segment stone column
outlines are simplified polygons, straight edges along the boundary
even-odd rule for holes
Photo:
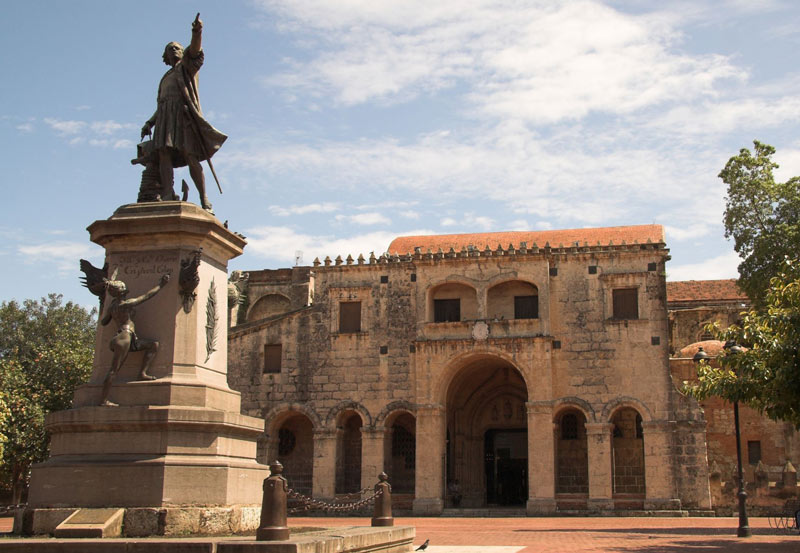
[[[415,498],[413,504],[413,514],[418,515],[440,515],[444,506],[443,497],[444,489],[445,439],[446,413],[444,408],[440,405],[429,405],[418,408],[416,415],[416,469]]]
[[[336,469],[336,452],[338,430],[321,429],[314,431],[314,453],[313,476],[312,494],[314,498],[330,500],[335,497]]]
[[[526,508],[528,515],[554,514],[556,510],[555,491],[555,446],[552,407],[549,402],[527,402],[528,430],[528,454],[529,496]]]
[[[671,435],[675,430],[676,422],[664,421],[650,421],[642,423],[644,444],[645,482],[646,490],[644,508],[650,510],[673,510],[682,508],[680,501],[676,496],[673,471],[674,468],[671,461]]]
[[[384,471],[384,441],[386,433],[384,428],[369,428],[367,429],[362,429],[361,489],[368,488],[372,490],[377,483],[379,474]],[[389,475],[390,483],[392,475]]]
[[[612,431],[613,425],[609,423],[585,423],[587,437],[589,493],[588,507],[592,510],[612,510],[614,506],[612,496],[613,492],[612,477]]]

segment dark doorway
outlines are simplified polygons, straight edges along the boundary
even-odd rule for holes
[[[527,467],[527,433],[525,429],[494,429],[486,431],[484,440],[485,450],[486,501],[488,505],[498,505],[505,506],[525,504],[528,496]]]

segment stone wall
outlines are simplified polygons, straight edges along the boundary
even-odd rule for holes
[[[528,491],[527,512],[556,512],[560,500],[583,509],[614,509],[614,424],[616,415],[626,409],[640,417],[637,484],[624,490],[635,495],[643,508],[675,508],[684,498],[692,508],[709,508],[708,489],[692,494],[679,484],[676,450],[693,467],[707,463],[702,436],[677,430],[674,392],[668,366],[668,332],[664,271],[667,251],[662,244],[606,245],[538,248],[521,244],[506,248],[416,254],[320,263],[307,272],[313,304],[232,328],[229,337],[229,383],[242,392],[244,412],[267,420],[261,461],[278,454],[280,429],[297,427],[299,416],[312,428],[314,494],[324,498],[335,495],[337,462],[345,446],[345,422],[355,415],[360,419],[362,439],[361,473],[363,482],[374,481],[376,470],[392,467],[392,421],[402,413],[415,426],[414,509],[419,514],[441,512],[448,483],[458,479],[465,506],[510,497],[502,488],[512,484]],[[568,411],[579,414],[584,422],[577,446],[557,445],[555,424]],[[490,433],[502,442],[521,430],[527,434],[527,453],[499,446],[486,457]],[[343,303],[360,302],[360,327],[358,332],[340,332]],[[635,317],[615,317],[615,291],[621,289],[634,290]],[[281,372],[264,373],[264,346],[281,344]],[[439,323],[437,300],[459,299],[459,319]],[[276,274],[274,286],[264,277],[259,293],[268,294],[289,285],[285,273]],[[517,318],[516,297],[522,297],[527,314],[535,300],[538,318]],[[520,475],[502,483],[489,469],[488,458],[496,466]],[[563,499],[555,489],[559,475],[566,486]],[[680,431],[696,440],[694,447],[685,447]],[[260,301],[251,287],[250,302]]]

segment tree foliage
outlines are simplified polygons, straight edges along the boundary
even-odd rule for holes
[[[800,260],[800,177],[794,177],[784,183],[776,182],[772,172],[779,167],[771,158],[775,153],[775,147],[754,140],[754,152],[744,148],[727,162],[719,176],[728,187],[724,217],[725,237],[734,239],[734,248],[743,260],[739,266],[739,285],[757,305],[763,304],[770,278],[777,274],[785,257]]]
[[[0,440],[4,441],[0,469],[0,477],[6,486],[12,488],[14,502],[18,502],[27,483],[31,464],[47,459],[47,439],[44,429],[44,418],[47,413],[69,408],[75,388],[90,377],[94,349],[95,313],[70,302],[63,304],[61,295],[52,294],[39,301],[27,300],[21,305],[14,301],[0,303],[0,403],[6,406],[5,416],[0,422]]]
[[[685,387],[686,391],[698,399],[716,396],[746,404],[773,419],[788,421],[800,430],[800,262],[785,259],[781,269],[771,280],[765,296],[763,308],[752,310],[743,314],[741,325],[734,325],[724,330],[715,328],[717,339],[734,342],[747,347],[744,351],[736,353],[728,351],[716,360],[715,366],[702,361],[698,367],[698,381]]]

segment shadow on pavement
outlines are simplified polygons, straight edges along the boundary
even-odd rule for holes
[[[629,551],[640,553],[682,553],[691,552],[714,553],[737,553],[741,552],[756,553],[797,553],[799,545],[797,540],[789,540],[781,542],[753,542],[745,540],[739,541],[705,540],[697,541],[683,541],[672,544],[655,544],[651,546],[644,546],[640,545],[631,547],[617,546],[612,551],[619,552]]]
[[[610,533],[625,534],[665,535],[710,536],[736,536],[736,527],[727,528],[715,527],[655,527],[653,528],[593,528],[589,529],[577,528],[533,529],[514,529],[513,532],[532,533],[565,532]],[[754,536],[797,536],[797,531],[788,532],[784,530],[768,528],[752,528],[751,531]]]

